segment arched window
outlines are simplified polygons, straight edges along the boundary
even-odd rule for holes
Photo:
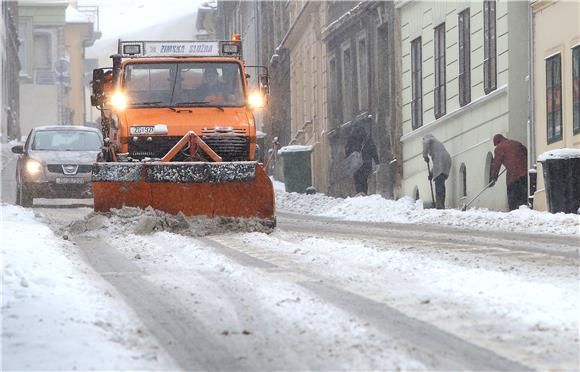
[[[413,191],[414,198],[415,200],[419,200],[420,198],[419,190],[417,186],[414,187],[414,193]]]
[[[467,195],[467,184],[466,167],[464,163],[462,163],[459,170],[460,186],[460,197],[466,197]]]
[[[491,180],[491,167],[493,159],[493,156],[491,152],[488,152],[486,158],[484,174],[483,181],[484,179],[484,185],[482,186],[487,186]]]

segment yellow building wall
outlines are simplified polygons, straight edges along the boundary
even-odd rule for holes
[[[72,113],[72,124],[77,125],[82,125],[86,122],[85,113],[85,94],[84,59],[85,61],[84,43],[93,24],[67,24],[64,31],[65,42],[65,46],[69,60],[70,85],[68,93],[68,106]]]
[[[313,185],[319,192],[327,192],[328,187],[329,163],[329,145],[327,141],[326,88],[326,82],[324,78],[326,69],[326,48],[320,37],[320,32],[324,18],[324,8],[321,4],[312,5],[306,14],[302,14],[306,19],[300,20],[300,27],[295,27],[288,47],[290,51],[291,91],[291,137],[296,140],[293,144],[314,145],[312,156],[312,175]]]
[[[580,44],[580,1],[538,1],[532,4],[533,14],[534,40],[534,126],[536,157],[549,150],[564,148],[580,148],[580,133],[573,135],[572,76],[572,48]],[[547,143],[546,104],[546,71],[545,59],[559,52],[561,56],[562,95],[562,126],[563,133],[562,140],[549,144]],[[537,190],[534,196],[534,209],[545,211],[547,207],[542,165],[538,161],[537,166],[538,175],[537,180]]]

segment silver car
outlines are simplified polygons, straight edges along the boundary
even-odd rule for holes
[[[97,129],[80,126],[45,126],[33,129],[30,133],[24,146],[12,146],[12,152],[20,155],[17,162],[16,173],[17,187],[16,204],[23,206],[32,206],[34,198],[92,198],[91,185],[91,169],[103,145],[103,139],[101,134]]]

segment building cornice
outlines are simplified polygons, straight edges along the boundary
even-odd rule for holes
[[[280,49],[289,48],[287,49],[292,49],[295,44],[304,33],[305,28],[309,19],[309,15],[316,9],[318,8],[319,2],[315,2],[307,1],[303,5],[294,21],[278,47]]]
[[[482,96],[466,105],[458,108],[447,114],[416,129],[405,135],[401,136],[400,141],[404,143],[429,133],[435,128],[452,119],[462,115],[488,102],[508,93],[508,86],[507,84],[500,87],[494,91],[486,95]]]

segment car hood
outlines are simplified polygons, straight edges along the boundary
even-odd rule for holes
[[[67,163],[76,164],[91,164],[96,161],[98,155],[100,151],[95,151],[29,151],[28,156],[33,159],[44,162],[48,164],[63,164]]]

